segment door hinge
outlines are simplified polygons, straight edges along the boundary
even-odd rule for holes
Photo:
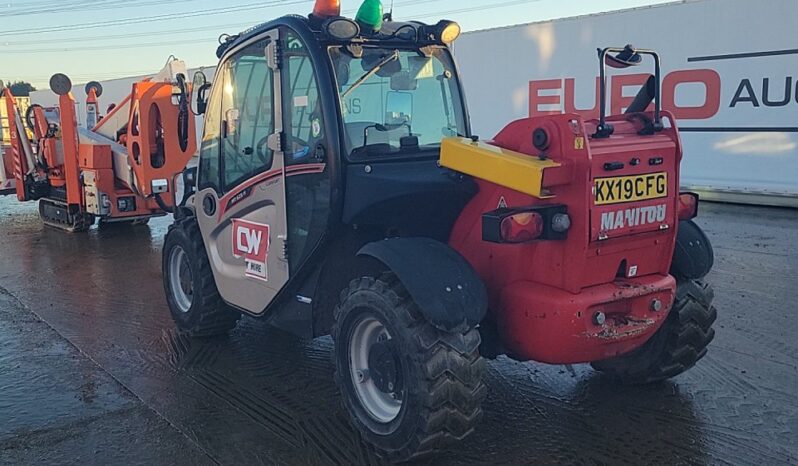
[[[282,65],[282,49],[280,40],[272,40],[266,47],[265,52],[268,66],[273,70],[277,70],[281,69]]]
[[[286,235],[278,235],[278,240],[279,238],[282,242],[282,248],[280,260],[284,262],[288,262],[288,257],[289,253],[288,248],[288,236]]]
[[[267,145],[269,149],[275,152],[284,152],[285,146],[285,141],[286,137],[284,132],[277,132],[269,135],[267,141]]]

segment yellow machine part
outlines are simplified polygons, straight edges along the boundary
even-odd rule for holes
[[[440,162],[444,167],[494,183],[541,199],[554,197],[543,188],[543,177],[546,169],[559,167],[562,165],[551,160],[542,160],[538,158],[505,149],[482,142],[475,142],[466,138],[446,138],[442,140]]]

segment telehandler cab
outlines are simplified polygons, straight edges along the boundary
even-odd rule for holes
[[[393,460],[413,459],[467,436],[476,426],[485,394],[485,358],[507,353],[511,358],[558,364],[588,363],[626,383],[649,383],[677,375],[701,360],[713,336],[712,290],[701,281],[714,261],[708,239],[691,220],[697,214],[697,196],[679,192],[680,139],[672,115],[660,109],[658,55],[629,47],[600,50],[602,79],[607,65],[623,68],[653,57],[656,70],[626,113],[588,122],[573,114],[524,119],[511,123],[490,142],[472,136],[460,80],[449,47],[461,31],[456,23],[397,22],[384,15],[378,0],[366,0],[354,21],[340,16],[338,1],[319,0],[311,16],[285,16],[224,40],[217,52],[220,62],[207,100],[201,91],[194,106],[206,114],[199,166],[183,173],[189,191],[166,238],[163,255],[164,284],[171,312],[179,328],[196,336],[218,335],[232,330],[242,314],[260,317],[305,338],[333,335],[335,379],[354,424],[368,441]],[[196,75],[194,91],[210,88],[202,75]]]

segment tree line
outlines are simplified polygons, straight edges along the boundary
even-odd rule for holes
[[[33,85],[28,82],[22,81],[15,81],[8,84],[7,85],[11,92],[15,97],[25,97],[29,96],[31,92],[37,90]],[[0,80],[0,89],[4,88],[4,81]]]

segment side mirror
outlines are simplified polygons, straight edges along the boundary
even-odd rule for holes
[[[623,50],[614,56],[607,54],[605,58],[605,63],[612,68],[623,69],[640,65],[642,62],[642,57],[632,45],[628,43]]]
[[[203,71],[201,71],[201,70],[194,73],[192,81],[193,87],[194,89],[198,89],[207,84],[207,78]]]
[[[388,92],[386,99],[386,106],[385,125],[410,125],[412,121],[413,109],[413,94],[406,92]]]
[[[418,87],[418,79],[411,75],[410,71],[402,71],[392,75],[390,82],[390,87],[392,91],[415,91]]]
[[[196,98],[191,100],[193,105],[192,112],[197,115],[201,115],[205,113],[207,109],[207,93],[210,88],[210,84],[207,81],[206,75],[201,71],[196,71],[192,80],[192,87],[191,92],[196,94]]]
[[[336,69],[335,69],[337,81],[338,86],[343,87],[349,84],[351,76],[351,70],[349,62],[342,60],[336,61]]]
[[[599,122],[592,138],[608,138],[614,133],[614,127],[606,122],[607,88],[607,67],[621,69],[639,65],[643,60],[643,55],[647,55],[653,58],[654,64],[654,70],[653,81],[649,78],[633,103],[632,108],[639,111],[644,111],[653,99],[655,104],[654,111],[654,118],[650,129],[646,130],[645,134],[653,134],[663,129],[661,114],[661,62],[658,53],[652,50],[638,49],[629,44],[622,48],[610,47],[598,50],[600,69],[599,81],[600,85],[599,91],[600,97]]]

